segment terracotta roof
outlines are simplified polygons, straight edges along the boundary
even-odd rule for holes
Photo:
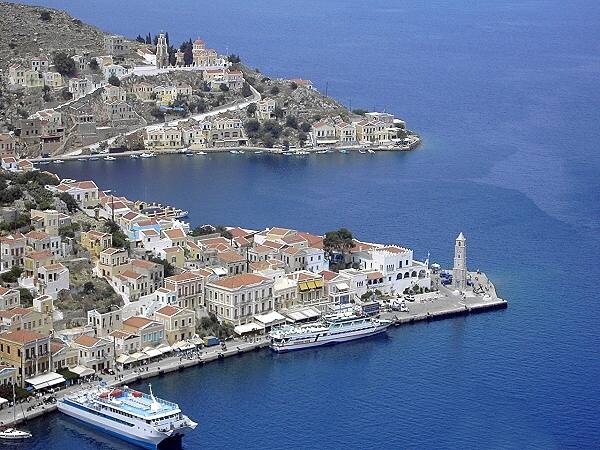
[[[133,259],[131,262],[132,266],[139,268],[141,268],[151,270],[155,268],[160,265],[160,264],[145,260],[137,259]]]
[[[8,310],[1,310],[0,313],[0,317],[5,318],[11,318],[17,315],[23,315],[28,313],[32,311],[34,309],[31,307],[27,308],[21,307],[15,307]]]
[[[180,282],[184,282],[194,280],[198,280],[200,279],[199,275],[195,274],[191,272],[183,272],[183,273],[166,278],[165,281]]]
[[[338,274],[332,271],[325,270],[319,273],[327,281],[329,281],[338,276]]]
[[[2,339],[17,343],[25,344],[31,342],[41,339],[47,338],[47,337],[37,332],[26,330],[19,330],[17,331],[0,333],[0,339]]]
[[[122,275],[120,276],[127,278],[133,279],[137,279],[143,277],[143,275],[131,270],[126,270],[120,274]]]
[[[185,251],[183,249],[183,248],[176,246],[172,247],[168,247],[163,249],[164,252],[167,253],[176,253]]]
[[[290,255],[295,255],[301,252],[302,250],[302,249],[295,247],[288,247],[281,250],[282,252]]]
[[[51,236],[49,234],[42,231],[38,231],[34,230],[29,232],[25,235],[27,239],[40,240],[45,239]]]
[[[267,281],[273,281],[269,279],[255,274],[241,274],[222,278],[218,280],[213,281],[208,284],[210,284],[230,289],[237,289],[241,287],[251,285],[255,285]]]
[[[370,280],[383,278],[383,274],[377,271],[373,271],[375,272],[368,272],[367,275],[367,279]]]
[[[302,236],[298,234],[294,234],[296,235],[292,235],[284,236],[281,240],[284,242],[288,244],[292,244],[299,243],[308,242],[308,240]]]
[[[129,212],[122,216],[124,220],[131,220],[137,217],[138,215],[138,214],[132,211]],[[111,204],[109,203],[108,203],[109,205]],[[119,203],[118,201],[117,203]],[[125,206],[124,204],[123,206]]]
[[[394,246],[390,246],[386,247],[380,248],[380,250],[384,250],[388,252],[397,254],[404,253],[408,251],[408,249],[400,247]]]
[[[130,327],[138,328],[138,329],[143,327],[155,321],[152,320],[144,317],[136,316],[134,316],[129,318],[123,322],[123,325],[132,326]]]
[[[155,312],[157,313],[168,316],[172,316],[183,310],[184,309],[180,308],[170,305],[165,305],[167,306],[164,306]]]
[[[116,338],[125,338],[131,335],[132,334],[122,330],[116,330],[108,334]]]
[[[241,237],[245,238],[248,236],[252,235],[253,233],[242,229],[239,227],[229,228],[228,230],[234,238],[235,237]]]
[[[168,229],[162,232],[170,239],[176,239],[185,238],[185,234],[182,229],[178,228]]]
[[[140,233],[142,233],[146,236],[157,236],[159,235],[157,231],[153,229],[145,229],[140,231]]]
[[[53,253],[47,250],[44,250],[42,251],[33,252],[28,255],[25,255],[34,260],[49,258],[53,257]]]
[[[97,344],[100,340],[100,339],[90,336],[84,335],[82,335],[78,337],[73,341],[77,344],[86,347],[92,347]]]
[[[275,249],[280,249],[286,245],[284,244],[283,244],[268,240],[265,240],[262,245],[268,247]]]
[[[49,264],[42,266],[45,270],[49,271],[65,269],[65,266],[61,263],[56,263],[52,264]]]
[[[234,252],[228,251],[224,251],[226,252],[220,252],[217,256],[219,260],[228,263],[244,262],[246,260],[245,257],[240,254]]]
[[[5,288],[1,286],[0,287],[0,295],[4,295],[12,291],[14,291],[16,290],[10,289]]]

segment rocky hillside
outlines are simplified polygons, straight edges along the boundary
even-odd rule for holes
[[[11,61],[21,58],[28,58],[44,53],[49,54],[56,50],[89,51],[98,51],[102,49],[104,32],[97,28],[87,24],[63,11],[42,7],[0,2],[0,69],[5,70]]]

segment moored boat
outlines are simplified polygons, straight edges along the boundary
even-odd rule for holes
[[[188,417],[183,415],[178,405],[155,397],[150,386],[150,395],[125,387],[112,389],[105,385],[97,388],[90,388],[64,397],[58,401],[58,410],[63,413],[121,439],[145,448],[156,449],[161,442],[181,439],[185,433],[194,429],[198,425]]]
[[[271,341],[270,348],[278,353],[340,343],[376,335],[385,332],[392,322],[387,320],[378,319],[353,313],[344,313],[325,317],[316,323],[297,326],[284,326],[273,331],[269,335]]]

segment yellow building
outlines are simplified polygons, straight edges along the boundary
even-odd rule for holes
[[[42,266],[54,264],[55,262],[55,257],[51,251],[47,250],[42,250],[25,255],[24,260],[24,271],[25,275],[30,277],[38,275],[38,271]]]
[[[89,230],[91,231],[81,233],[81,245],[89,252],[91,256],[95,258],[99,258],[102,251],[107,249],[112,246],[112,235],[108,233],[105,233],[94,230]]]
[[[184,268],[185,262],[185,252],[184,248],[175,246],[176,247],[168,247],[160,251],[160,256],[168,262],[176,267],[180,268]]]
[[[99,259],[97,265],[97,270],[98,276],[105,278],[109,280],[115,276],[129,269],[129,263],[128,254],[125,249],[109,248],[100,252]]]
[[[25,330],[0,332],[0,363],[17,369],[16,377],[18,385],[23,386],[25,379],[48,372],[50,369],[50,337],[33,331]]]
[[[195,312],[189,309],[186,309],[171,305],[167,305],[154,312],[154,319],[164,325],[166,338],[169,344],[172,345],[177,342],[192,338],[195,334]]]
[[[20,307],[16,307],[11,309],[3,311],[0,311],[0,329],[3,331],[15,331],[24,330],[37,332],[45,336],[50,335],[53,329],[53,323],[52,316],[35,310],[31,307],[26,308]]]

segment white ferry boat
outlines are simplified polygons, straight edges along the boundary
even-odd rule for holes
[[[160,443],[166,440],[178,441],[186,431],[195,429],[197,424],[182,413],[177,404],[153,397],[151,386],[149,395],[126,387],[112,389],[103,386],[82,391],[75,394],[66,396],[58,401],[58,410],[87,424],[91,425],[126,441],[145,448],[156,449]]]
[[[365,316],[360,316],[353,313],[348,313],[324,317],[320,322],[297,326],[284,326],[273,331],[269,334],[271,341],[270,348],[277,352],[283,352],[339,343],[363,338],[376,335],[385,332],[392,322]]]

